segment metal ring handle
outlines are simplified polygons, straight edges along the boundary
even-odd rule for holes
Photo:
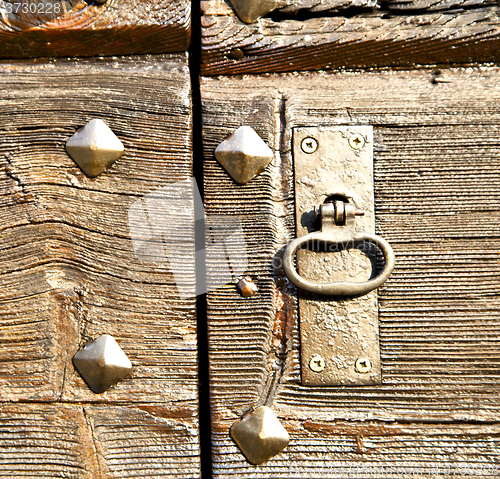
[[[283,259],[284,263],[284,271],[289,280],[297,287],[305,291],[322,295],[341,296],[356,296],[363,295],[381,286],[388,278],[394,269],[395,263],[395,256],[392,248],[388,242],[382,238],[378,236],[366,233],[355,233],[349,238],[355,243],[357,242],[368,241],[379,247],[385,258],[385,268],[374,278],[365,282],[359,283],[336,282],[334,283],[316,283],[308,280],[299,275],[294,266],[294,258],[296,253],[302,245],[314,240],[332,244],[344,244],[345,237],[340,241],[328,233],[320,232],[314,232],[291,241],[285,250]]]

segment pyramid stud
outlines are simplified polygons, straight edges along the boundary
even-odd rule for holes
[[[108,126],[101,119],[94,119],[89,122],[69,139],[66,144],[66,149],[68,153],[75,161],[87,176],[91,177],[95,177],[99,175],[112,165],[117,159],[121,157],[124,151],[124,147],[122,143]]]
[[[265,169],[271,162],[274,156],[272,151],[252,128],[248,126],[243,126],[238,129],[223,142],[219,145],[215,151],[215,157],[231,176],[235,181],[241,184],[245,184]]]
[[[250,463],[256,465],[262,464],[282,451],[289,444],[289,435],[270,408],[266,406],[260,406],[250,414],[239,422],[233,425],[231,429],[231,435],[234,440],[245,456]]]
[[[132,364],[123,351],[112,336],[108,335],[103,335],[90,343],[86,344],[84,348],[77,352],[73,358],[73,362],[76,368],[92,391],[96,393],[101,393],[105,391],[110,387],[118,382],[131,372]]]
[[[274,10],[278,4],[278,0],[229,0],[240,20],[246,23],[253,23],[263,16]]]

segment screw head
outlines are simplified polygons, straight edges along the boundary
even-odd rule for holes
[[[311,357],[309,364],[310,369],[314,372],[318,373],[324,370],[326,365],[324,360],[321,356],[316,354]]]
[[[355,368],[358,373],[364,374],[369,373],[372,367],[371,361],[367,358],[360,358],[356,360],[355,364]]]
[[[318,144],[317,140],[311,137],[306,137],[308,138],[303,139],[301,143],[301,148],[303,152],[307,154],[311,154],[315,152],[318,148]]]
[[[242,49],[238,48],[234,48],[230,51],[229,56],[229,57],[233,59],[238,60],[242,59],[244,57],[244,53]]]
[[[358,133],[352,135],[349,139],[349,144],[352,149],[358,150],[360,149],[364,146],[365,142],[365,138],[361,135]]]

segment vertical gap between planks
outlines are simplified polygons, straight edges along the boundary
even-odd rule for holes
[[[201,473],[202,479],[212,479],[211,442],[211,430],[209,384],[208,344],[206,294],[197,295],[196,302],[198,361],[199,407],[199,432]],[[201,18],[199,1],[192,0],[192,8],[191,43],[189,49],[189,65],[192,95],[192,134],[193,156],[193,174],[203,200],[204,199],[203,182],[203,162],[202,129],[200,78],[201,54]],[[199,256],[196,266],[196,291],[205,291],[206,281],[206,267],[203,254]],[[195,228],[195,251],[202,251],[205,247],[204,222]]]
[[[285,314],[285,323],[283,326],[283,332],[279,346],[273,349],[272,354],[276,357],[272,371],[268,377],[256,407],[263,405],[272,407],[273,402],[281,380],[287,359],[289,338],[287,334],[289,327],[287,323],[290,319],[290,315]],[[274,150],[275,150],[277,170],[272,178],[274,191],[281,191],[283,160],[282,156],[286,150],[285,140],[286,132],[286,99],[283,93],[279,92],[275,100],[275,108],[274,112],[275,124]],[[276,315],[281,306],[277,305],[280,287],[284,286],[275,281],[275,295],[273,307]],[[282,243],[286,244],[289,240],[283,224],[281,224],[280,232],[277,236],[276,240]],[[280,217],[279,213],[275,210],[276,218]],[[283,277],[282,281],[287,281]]]

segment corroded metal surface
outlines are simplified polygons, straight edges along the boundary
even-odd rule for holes
[[[238,283],[238,288],[243,296],[246,297],[250,297],[255,295],[258,290],[258,288],[250,276],[245,276],[245,277],[241,279]]]
[[[319,296],[309,293],[300,292],[299,309],[301,344],[301,361],[302,383],[308,385],[369,385],[381,383],[381,373],[378,334],[378,307],[376,290],[359,297],[342,299]],[[330,128],[295,128],[293,139],[297,238],[317,229],[313,210],[328,199],[347,198],[352,205],[365,211],[365,215],[356,219],[356,231],[374,234],[373,161],[373,132],[370,126],[347,126]],[[372,246],[366,248],[317,251],[303,250],[298,252],[298,269],[301,276],[317,282],[326,283],[338,281],[363,282],[376,275],[375,252]],[[314,138],[319,145],[313,153],[305,153],[301,147],[304,138]],[[311,359],[318,354],[325,362],[325,368],[318,372],[310,368]],[[361,358],[370,360],[371,366],[369,373],[361,373],[356,367],[356,361]],[[360,134],[364,141],[362,148],[355,148],[359,143],[352,140]]]

